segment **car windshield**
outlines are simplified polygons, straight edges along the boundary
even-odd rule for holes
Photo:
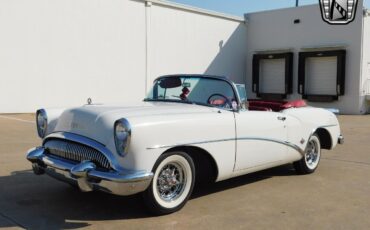
[[[231,109],[237,103],[234,91],[231,85],[226,81],[221,79],[213,78],[190,76],[172,76],[168,77],[163,77],[156,80],[152,89],[149,93],[145,101],[162,101],[197,104],[218,107],[227,109]]]

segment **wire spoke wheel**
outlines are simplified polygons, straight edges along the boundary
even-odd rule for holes
[[[294,167],[299,174],[309,174],[314,172],[317,168],[319,164],[321,156],[321,147],[320,140],[317,135],[318,134],[313,134],[310,138],[307,144],[304,154],[303,158],[299,161],[293,163]]]
[[[186,182],[185,172],[184,171],[183,166],[177,163],[173,162],[173,163],[168,164],[163,167],[160,172],[157,181],[157,191],[160,195],[161,199],[165,201],[171,201],[175,200],[182,194],[184,189],[184,185]]]
[[[318,144],[315,140],[310,140],[312,141],[309,141],[305,155],[305,159],[306,163],[309,168],[314,168],[317,166],[319,159]]]
[[[183,152],[170,152],[162,155],[158,160],[153,169],[154,176],[151,184],[143,194],[144,196],[144,200],[148,207],[153,213],[161,215],[171,213],[179,210],[184,206],[190,196],[194,186],[195,178],[195,167],[192,158],[187,154]]]

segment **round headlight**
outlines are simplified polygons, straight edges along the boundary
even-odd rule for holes
[[[121,119],[115,122],[114,133],[115,142],[117,153],[122,156],[125,156],[128,152],[131,136],[131,128],[129,122],[125,119]]]
[[[36,111],[36,121],[38,134],[40,138],[44,138],[47,130],[47,115],[45,110],[43,109]]]

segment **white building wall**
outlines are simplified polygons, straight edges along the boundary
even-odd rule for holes
[[[89,96],[96,102],[106,102],[133,101],[142,98],[145,90],[145,9],[142,3],[125,0],[13,0],[0,2],[0,112],[32,112],[41,107],[62,107],[83,105]]]
[[[367,113],[370,113],[370,11],[368,11],[366,17],[364,17],[364,22],[363,43],[363,53],[362,51],[363,58],[362,75],[362,79],[360,87],[362,87],[361,102],[362,109],[363,111],[367,111]]]
[[[333,26],[328,24],[323,21],[320,13],[319,4],[315,5],[249,14],[245,15],[248,21],[247,40],[247,81],[249,97],[255,98],[257,96],[251,92],[252,78],[252,61],[253,55],[256,51],[271,50],[288,49],[294,52],[294,67],[293,71],[294,75],[293,90],[293,94],[288,97],[288,99],[299,99],[302,97],[298,93],[298,54],[302,48],[315,47],[325,47],[343,45],[347,51],[346,77],[345,88],[345,96],[340,96],[339,101],[328,103],[308,103],[311,105],[320,107],[337,108],[344,114],[359,114],[364,112],[360,103],[360,92],[361,60],[361,49],[363,17],[362,10],[362,1],[359,1],[359,9],[355,21],[347,25]],[[294,24],[294,19],[300,19],[300,24]]]
[[[21,112],[32,112],[41,107],[63,107],[78,106],[86,103],[87,98],[91,97],[94,103],[129,103],[141,101],[145,96],[148,86],[157,75],[177,73],[201,73],[231,76],[233,80],[241,81],[245,80],[245,53],[246,47],[245,38],[246,28],[242,19],[224,16],[205,11],[179,6],[175,4],[153,0],[153,6],[142,0],[12,0],[0,2],[0,113]]]
[[[194,73],[224,75],[235,81],[245,83],[245,75],[246,33],[246,24],[233,20],[227,20],[202,14],[195,14],[191,12],[157,5],[151,6],[151,25],[150,48],[151,80],[158,76],[170,73]]]

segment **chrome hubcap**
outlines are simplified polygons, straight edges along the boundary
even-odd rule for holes
[[[306,163],[309,165],[307,166],[314,167],[317,163],[319,158],[318,147],[316,142],[314,141],[310,141],[308,144],[305,157]]]
[[[186,180],[185,175],[183,168],[180,164],[174,163],[169,163],[162,168],[159,174],[157,181],[157,187],[158,195],[159,193],[161,199],[165,201],[172,201],[176,199],[182,194]]]

